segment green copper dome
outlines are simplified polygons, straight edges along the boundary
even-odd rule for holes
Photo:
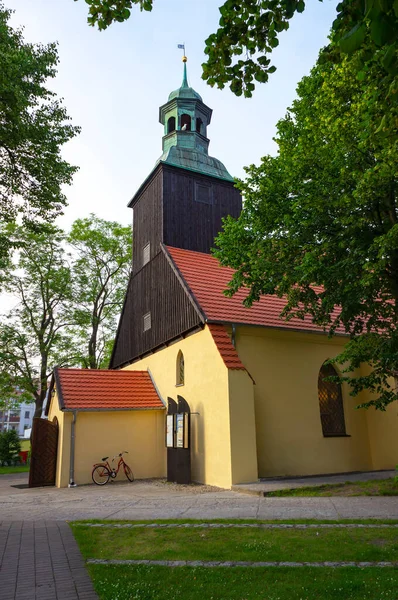
[[[189,86],[187,76],[186,57],[183,57],[184,65],[183,79],[181,87],[170,94],[168,100],[159,110],[159,121],[164,127],[164,134],[162,140],[163,153],[156,164],[163,163],[230,181],[234,181],[224,165],[217,159],[208,155],[209,140],[207,136],[207,129],[211,120],[212,110],[204,104],[200,95]]]
[[[192,88],[189,86],[187,78],[187,69],[186,62],[184,62],[184,66],[183,81],[181,87],[174,91],[170,93],[168,98],[168,102],[176,98],[193,99],[202,101],[202,97]]]

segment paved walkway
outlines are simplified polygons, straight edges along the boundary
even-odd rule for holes
[[[67,523],[37,521],[33,522],[5,522],[0,525],[0,600],[97,600],[92,584],[76,542]]]
[[[277,498],[243,494],[231,491],[212,491],[204,493],[195,493],[195,489],[151,482],[116,483],[101,487],[91,485],[60,489],[52,488],[19,489],[11,486],[27,484],[27,474],[17,474],[13,476],[0,476],[0,521],[19,519],[29,521],[45,520],[114,519],[136,520],[143,519],[197,519],[232,518],[275,519],[324,519],[367,518],[398,519],[398,497],[321,497],[297,498],[293,497]]]
[[[0,600],[93,600],[97,599],[78,547],[66,521],[84,519],[187,519],[237,518],[256,519],[324,519],[365,518],[398,519],[398,501],[396,497],[267,498],[262,494],[250,495],[229,491],[204,489],[185,486],[175,486],[153,482],[115,483],[102,488],[92,485],[69,489],[43,488],[27,489],[27,474],[0,476]],[[305,479],[304,483],[308,485],[310,480]]]

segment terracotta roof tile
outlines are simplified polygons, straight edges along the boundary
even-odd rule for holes
[[[225,364],[228,369],[241,369],[246,370],[240,359],[236,350],[233,345],[224,325],[210,324],[209,328],[216,345]]]
[[[228,283],[232,278],[234,271],[230,268],[220,266],[216,258],[208,254],[171,247],[167,247],[168,252],[191,291],[208,321],[236,323],[305,331],[324,332],[323,328],[313,324],[310,316],[306,316],[303,320],[296,318],[286,321],[279,317],[285,305],[285,300],[276,296],[268,295],[263,296],[248,309],[242,304],[247,294],[247,290],[241,289],[231,298],[225,296],[222,292],[228,288]],[[345,333],[341,328],[340,333]]]
[[[144,409],[163,409],[164,405],[158,395],[147,371],[73,369],[57,368],[54,373],[61,407],[65,409],[90,410]]]

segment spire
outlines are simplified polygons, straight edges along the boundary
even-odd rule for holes
[[[185,56],[183,56],[182,60],[184,64],[183,71],[183,79],[182,83],[181,88],[189,88],[189,86],[187,76],[187,57]]]

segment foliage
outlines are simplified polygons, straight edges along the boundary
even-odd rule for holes
[[[10,390],[17,388],[24,392],[20,400],[26,396],[33,397],[36,405],[35,417],[40,417],[47,390],[47,380],[55,365],[65,364],[71,360],[71,344],[64,332],[68,316],[67,308],[71,298],[71,273],[62,244],[64,237],[59,230],[53,229],[52,234],[36,234],[27,232],[21,229],[14,229],[14,235],[21,249],[14,265],[14,270],[7,273],[5,280],[5,289],[16,298],[18,303],[0,323],[0,384],[1,396],[5,397]]]
[[[383,410],[390,403],[398,398],[396,386],[392,386],[390,378],[398,376],[398,227],[397,182],[398,144],[395,132],[398,121],[398,106],[389,89],[389,82],[376,56],[369,61],[362,78],[356,78],[359,58],[355,55],[336,64],[320,62],[298,85],[298,98],[277,126],[278,156],[263,158],[261,165],[247,167],[247,180],[237,183],[246,201],[239,220],[228,218],[224,224],[224,231],[217,240],[218,248],[216,255],[222,263],[237,269],[228,291],[231,296],[241,287],[248,288],[247,305],[259,299],[261,294],[274,294],[287,299],[283,317],[311,315],[314,323],[325,327],[331,335],[338,331],[348,333],[352,338],[337,361],[345,365],[342,378],[351,384],[353,396],[368,388],[376,398],[367,404]],[[369,364],[369,371],[354,379],[349,374],[364,362]],[[381,120],[390,122],[385,131],[377,125]]]
[[[75,251],[75,257],[72,268],[73,274],[73,296],[72,319],[74,326],[76,343],[79,353],[79,363],[86,368],[100,368],[108,366],[117,324],[117,318],[121,311],[130,273],[132,245],[131,228],[122,226],[115,222],[104,221],[92,214],[89,218],[76,220],[67,239]]]
[[[0,433],[0,465],[10,465],[14,463],[19,461],[19,453],[21,450],[21,446],[18,434],[16,430],[10,429],[9,431],[5,431]]]
[[[231,90],[237,95],[251,96],[257,82],[266,82],[270,74],[277,69],[271,63],[270,54],[279,44],[279,34],[289,28],[290,21],[296,14],[304,12],[306,4],[304,0],[226,0],[220,8],[219,29],[207,38],[205,48],[208,59],[203,65],[203,78],[212,86],[216,85],[221,89],[229,82]],[[384,48],[379,58],[386,70],[393,75],[398,72],[398,0],[342,0],[337,6],[337,15],[332,27],[339,46],[335,46],[331,58],[336,61],[339,53],[350,54],[362,46],[368,31],[376,49]],[[105,29],[114,21],[122,22],[130,17],[132,5],[138,5],[141,10],[152,11],[153,0],[85,0],[89,7],[88,22],[92,25],[97,25],[100,30]],[[368,60],[369,56],[364,52],[361,58],[363,64]]]
[[[55,77],[58,60],[57,48],[54,43],[46,46],[25,43],[21,30],[13,30],[8,23],[11,13],[0,0],[0,60],[1,66],[0,89],[0,270],[6,267],[10,249],[18,244],[18,239],[11,236],[6,224],[21,222],[32,232],[45,229],[47,223],[60,214],[67,201],[61,187],[70,183],[76,169],[61,158],[61,147],[78,133],[79,129],[68,123],[69,118],[65,109],[52,91],[46,87],[47,80]]]
[[[4,289],[17,300],[17,305],[4,317],[0,319],[0,399],[15,398],[15,390],[18,390],[17,402],[35,400],[36,408],[35,417],[41,416],[43,403],[46,396],[48,379],[55,366],[75,366],[91,368],[108,367],[116,326],[116,320],[121,309],[129,275],[131,260],[131,229],[114,222],[107,222],[92,215],[88,218],[75,221],[68,236],[54,226],[48,234],[30,233],[23,229],[9,226],[12,235],[18,241],[19,251],[15,253],[12,268],[4,274]]]

